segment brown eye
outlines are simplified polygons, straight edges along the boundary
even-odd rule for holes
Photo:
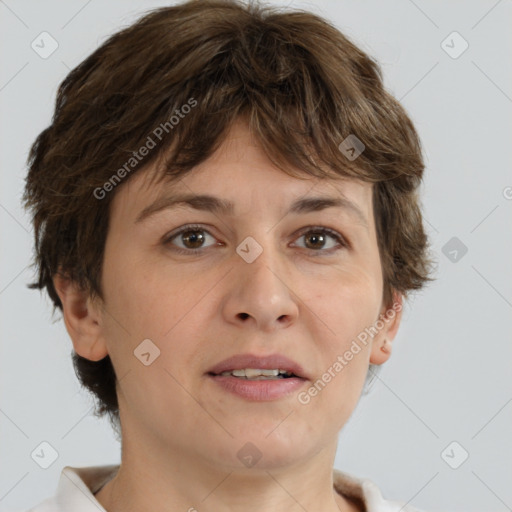
[[[326,242],[326,236],[322,233],[311,232],[304,236],[306,243],[306,247],[312,249],[322,249]]]
[[[329,254],[338,247],[347,247],[348,245],[340,234],[335,231],[328,228],[320,227],[310,227],[307,231],[303,232],[299,237],[305,240],[304,246],[299,246],[320,253],[325,253]],[[332,240],[336,243],[331,242],[328,240]]]
[[[209,236],[215,242],[215,238],[207,231],[200,226],[185,226],[177,232],[173,233],[165,238],[163,242],[166,245],[171,246],[171,249],[179,253],[189,253],[200,252],[215,244],[205,245],[205,242]]]
[[[181,233],[181,239],[186,247],[191,249],[195,249],[200,247],[204,242],[205,237],[200,230],[190,230]]]

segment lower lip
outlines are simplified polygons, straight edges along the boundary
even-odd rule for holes
[[[215,375],[217,376],[209,375],[210,378],[227,391],[246,399],[257,401],[265,401],[276,400],[285,397],[301,388],[305,384],[305,379],[293,377],[280,379],[258,380],[250,380],[229,376]]]

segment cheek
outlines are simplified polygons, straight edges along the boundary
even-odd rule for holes
[[[109,293],[105,295],[108,312],[134,336],[159,337],[173,326],[182,311],[189,288],[183,287],[179,280],[179,272],[173,272],[151,265],[130,252],[129,248],[118,246],[118,252],[123,254],[122,258],[116,258],[115,251],[109,255],[109,264],[105,266],[104,290]]]
[[[107,313],[105,317],[105,333],[109,343],[109,351],[118,376],[126,376],[121,386],[124,398],[134,410],[159,411],[164,400],[172,401],[174,409],[179,410],[187,407],[188,396],[178,382],[186,382],[186,378],[181,373],[184,360],[189,360],[195,349],[193,343],[183,343],[197,335],[197,325],[190,322],[197,318],[195,312],[201,299],[213,284],[201,279],[184,279],[183,273],[149,266],[141,263],[128,265],[125,260],[123,267],[110,268],[107,303]],[[151,359],[158,354],[151,364],[146,366],[133,351],[143,352],[137,349],[145,339],[151,340],[155,345],[146,343],[144,352],[149,352]],[[200,307],[205,307],[202,301]]]
[[[109,290],[107,324],[107,336],[111,341],[111,351],[116,360],[132,361],[134,349],[145,339],[151,339],[161,351],[157,361],[169,368],[175,368],[177,359],[190,358],[195,349],[192,340],[198,337],[198,332],[213,322],[213,318],[218,312],[218,305],[212,303],[218,295],[215,289],[216,285],[221,286],[218,272],[207,272],[190,274],[167,265],[152,265],[134,258],[132,264],[127,257],[122,266],[110,267],[109,282],[105,288]]]
[[[314,399],[322,409],[328,409],[334,423],[348,419],[360,395],[369,364],[371,339],[364,330],[373,325],[378,316],[380,309],[382,288],[379,273],[362,271],[361,269],[352,268],[339,271],[329,280],[325,280],[307,302],[314,314],[308,316],[312,319],[311,330],[320,359],[318,383],[319,393]]]
[[[311,406],[322,412],[323,421],[337,431],[348,421],[360,397],[369,365],[371,340],[368,336],[364,337],[365,329],[372,325],[378,316],[379,308],[379,288],[372,280],[347,278],[344,282],[331,285],[311,301],[318,319],[313,322],[313,339],[315,339],[316,351],[319,355],[318,374],[307,392],[311,397]]]
[[[317,324],[325,326],[327,335],[325,338],[333,348],[342,349],[344,345],[375,321],[378,316],[381,305],[382,286],[381,275],[373,269],[368,270],[352,267],[350,268],[336,269],[329,279],[324,281],[317,287],[316,292],[308,301],[313,311],[321,321]]]

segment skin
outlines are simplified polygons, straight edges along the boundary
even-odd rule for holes
[[[373,214],[371,185],[353,180],[296,179],[274,167],[242,120],[235,122],[218,151],[176,183],[150,184],[151,167],[138,173],[120,187],[113,200],[102,271],[103,301],[93,300],[66,278],[55,276],[54,282],[62,302],[64,321],[77,353],[95,362],[110,354],[118,379],[118,394],[123,438],[121,468],[95,497],[109,512],[142,510],[219,512],[294,511],[363,511],[360,503],[334,492],[332,473],[339,432],[347,422],[360,397],[369,363],[382,364],[391,356],[388,348],[400,324],[400,310],[306,406],[298,401],[296,392],[274,401],[255,402],[227,393],[204,374],[215,364],[232,355],[249,352],[260,356],[279,352],[298,362],[316,381],[350,346],[353,340],[392,306],[382,302],[383,283]],[[235,216],[180,207],[161,211],[136,224],[135,219],[140,212],[158,198],[177,192],[209,194],[235,202]],[[332,208],[310,213],[283,214],[295,199],[320,195],[344,196],[361,208],[366,225],[346,209]],[[203,225],[203,253],[178,254],[174,249],[199,248],[182,235],[165,242],[165,236],[190,223]],[[236,253],[236,248],[248,235],[254,238],[264,250],[256,260],[249,264]],[[144,339],[151,339],[161,354],[147,367],[132,353]],[[349,246],[342,246],[327,234],[324,243],[313,238],[305,226],[329,226],[348,240]],[[250,440],[263,456],[254,467],[246,468],[236,454]]]

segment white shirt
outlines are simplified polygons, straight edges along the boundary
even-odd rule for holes
[[[30,508],[27,512],[107,512],[93,495],[117,473],[119,465],[108,465],[106,466],[78,467],[67,466],[63,468],[55,495]],[[334,469],[333,474],[334,487],[338,493],[342,494],[346,497],[356,497],[361,499],[365,506],[366,512],[423,512],[411,506],[398,502],[385,500],[376,484],[367,479],[357,478],[341,471]]]

